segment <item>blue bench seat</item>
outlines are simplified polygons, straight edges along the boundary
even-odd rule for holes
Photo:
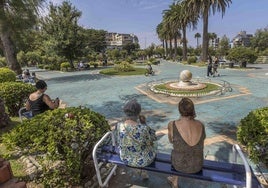
[[[232,163],[223,162],[208,160],[204,160],[204,164],[202,169],[199,173],[189,174],[177,171],[172,167],[171,162],[171,156],[167,154],[162,153],[158,153],[154,161],[151,165],[137,169],[139,169],[172,175],[208,181],[216,182],[238,186],[250,188],[261,188],[260,184],[250,167],[246,171],[245,165]],[[99,167],[98,163],[101,162],[114,164],[116,166],[126,166],[126,164],[120,159],[119,152],[116,146],[112,144],[108,146],[106,145],[100,145],[93,150],[93,159],[95,164],[95,168],[97,173],[97,177],[100,176],[99,171]],[[100,186],[103,187],[107,185],[110,178],[104,183],[98,179]],[[114,168],[113,172],[116,170]]]

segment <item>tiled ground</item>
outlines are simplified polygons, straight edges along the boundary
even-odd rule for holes
[[[119,120],[123,115],[122,108],[125,102],[130,99],[135,98],[142,104],[143,112],[146,116],[150,126],[159,131],[166,133],[166,127],[168,122],[178,118],[177,104],[180,99],[161,95],[155,95],[149,92],[146,88],[147,83],[164,79],[178,79],[180,71],[187,69],[191,71],[194,77],[204,78],[206,74],[206,68],[202,68],[163,61],[160,65],[153,67],[156,72],[156,76],[131,76],[127,77],[113,76],[106,76],[98,74],[98,70],[93,70],[74,72],[48,72],[35,70],[38,77],[47,81],[48,85],[47,93],[53,98],[58,97],[70,106],[86,106],[104,115],[113,123]],[[236,142],[236,128],[241,118],[245,117],[251,110],[268,105],[268,65],[248,65],[255,68],[245,70],[219,69],[221,77],[211,78],[211,81],[218,81],[224,80],[230,82],[233,89],[233,91],[220,96],[193,98],[196,106],[197,119],[201,120],[205,124],[207,137],[205,144],[205,153],[207,157],[216,160],[225,161],[229,161],[231,153],[231,145]],[[142,182],[139,178],[133,177],[124,178],[128,173],[116,176],[111,182],[110,187],[169,187],[165,175],[154,173],[150,173],[150,180]],[[181,187],[224,187],[223,185],[215,184],[210,184],[207,182],[194,181],[187,179],[180,182]],[[158,147],[159,151],[169,153],[171,149],[167,136],[162,136],[158,143]]]

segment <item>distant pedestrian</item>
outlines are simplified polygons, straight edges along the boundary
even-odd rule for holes
[[[217,71],[219,64],[219,59],[216,57],[213,64],[213,77],[218,76],[219,76],[218,69]]]
[[[210,55],[208,56],[208,60],[207,73],[207,77],[210,77],[208,76],[213,75],[212,68],[212,59]]]

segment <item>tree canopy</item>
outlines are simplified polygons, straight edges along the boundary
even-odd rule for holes
[[[45,33],[46,40],[48,41],[49,48],[54,50],[54,51],[58,56],[62,56],[66,58],[70,63],[73,68],[73,60],[77,57],[83,56],[83,54],[86,44],[84,39],[83,41],[84,35],[82,29],[78,24],[78,20],[82,13],[72,6],[73,5],[65,0],[60,6],[53,5],[51,2],[49,10],[49,15],[45,17],[42,23],[42,29]]]
[[[16,49],[15,38],[19,38],[21,32],[34,26],[36,23],[40,7],[45,0],[33,0],[29,1],[19,0],[13,0],[5,1],[1,0],[0,3],[0,47],[4,53],[8,67],[18,74],[22,73],[21,72],[21,68],[16,58]]]

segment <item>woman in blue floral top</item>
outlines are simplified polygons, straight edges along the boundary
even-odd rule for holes
[[[135,100],[131,100],[125,105],[124,110],[126,117],[122,122],[118,123],[117,127],[118,141],[119,148],[120,152],[120,157],[122,161],[126,164],[130,166],[137,167],[143,167],[148,165],[153,162],[156,155],[156,148],[154,142],[156,139],[155,131],[148,126],[145,122],[141,123],[139,120],[139,115],[141,111],[141,107],[139,103]]]

